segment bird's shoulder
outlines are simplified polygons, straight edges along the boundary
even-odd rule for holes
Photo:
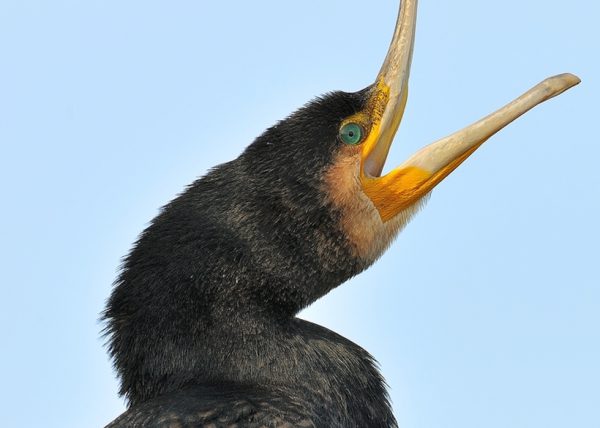
[[[324,426],[319,420],[319,416],[310,410],[311,406],[304,402],[302,398],[290,391],[278,390],[267,390],[256,388],[195,386],[178,392],[166,394],[132,407],[109,424],[106,428],[139,428],[190,428],[195,427],[226,428],[316,428]]]

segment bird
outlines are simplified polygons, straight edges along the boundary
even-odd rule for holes
[[[214,167],[166,205],[140,236],[125,259],[103,313],[108,350],[120,381],[120,394],[126,398],[129,408],[107,427],[397,427],[385,384],[374,358],[360,346],[326,328],[297,317],[298,312],[371,265],[384,253],[398,234],[423,205],[432,190],[495,133],[532,108],[580,83],[579,77],[568,73],[548,78],[492,114],[421,149],[389,173],[381,173],[405,109],[417,18],[417,0],[403,0],[400,4],[396,26],[387,55],[374,83],[357,92],[333,92],[320,96],[265,131],[235,159]]]

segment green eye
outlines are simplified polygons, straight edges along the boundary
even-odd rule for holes
[[[363,134],[363,130],[361,126],[355,123],[349,123],[342,126],[339,134],[340,138],[345,144],[352,145],[356,145],[362,142]]]

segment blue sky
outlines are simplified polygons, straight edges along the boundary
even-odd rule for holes
[[[0,3],[0,176],[0,256],[2,271],[0,310],[3,426],[62,427],[102,426],[124,410],[97,321],[121,258],[159,208],[210,167],[235,157],[264,129],[315,96],[332,89],[357,90],[373,81],[387,48],[397,12],[396,1],[257,1],[253,2],[5,0]],[[506,0],[502,2],[422,0],[408,108],[387,167],[397,165],[418,148],[493,111],[545,77],[567,71],[580,75],[583,84],[533,111],[496,136],[435,190],[431,200],[383,258],[368,271],[337,289],[301,314],[358,342],[380,360],[402,428],[600,427],[600,282],[598,278],[600,151],[597,135],[600,67],[597,48],[599,5],[590,1]]]

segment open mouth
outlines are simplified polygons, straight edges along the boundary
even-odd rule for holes
[[[581,82],[579,78],[571,74],[563,74],[548,78],[495,112],[468,126],[419,150],[402,164],[385,175],[381,175],[390,148],[404,112],[408,95],[408,85],[416,27],[417,9],[418,0],[402,0],[394,35],[383,65],[370,94],[366,109],[348,120],[358,122],[369,131],[362,146],[361,159],[361,181],[364,192],[369,196],[378,210],[383,221],[387,221],[426,195],[489,138],[510,123],[539,104],[562,93]]]

